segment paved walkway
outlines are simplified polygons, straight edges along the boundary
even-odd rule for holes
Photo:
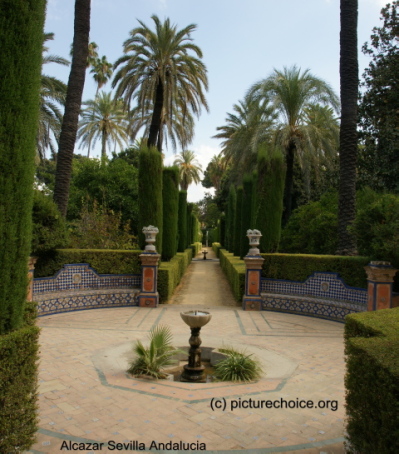
[[[35,454],[69,452],[103,453],[114,452],[158,451],[168,452],[172,449],[182,452],[203,448],[209,453],[223,454],[235,449],[235,454],[285,453],[318,454],[343,453],[344,395],[343,324],[295,315],[267,312],[244,312],[234,301],[216,261],[198,261],[193,261],[170,303],[154,309],[144,308],[98,309],[40,317],[41,334],[40,391],[40,426],[37,442],[29,452]],[[125,373],[131,354],[132,343],[139,338],[145,343],[150,329],[159,323],[172,327],[175,346],[186,346],[190,333],[179,314],[186,305],[209,308],[213,319],[200,331],[204,347],[236,346],[256,355],[263,364],[265,376],[256,383],[244,384],[221,383],[193,384],[132,378]],[[300,400],[318,408],[268,408],[268,400],[278,405],[296,405]],[[217,293],[217,283],[224,291]]]

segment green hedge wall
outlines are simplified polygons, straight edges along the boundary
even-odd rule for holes
[[[158,292],[160,297],[160,301],[164,303],[171,297],[176,287],[179,283],[184,273],[191,261],[193,256],[193,248],[190,247],[183,252],[179,252],[168,262],[162,262],[158,269]]]
[[[197,256],[202,249],[202,243],[200,242],[195,242],[189,246],[192,248],[193,254],[192,256],[193,258]]]
[[[121,250],[102,250],[80,249],[57,249],[50,254],[44,255],[39,257],[35,267],[35,277],[43,277],[52,276],[66,264],[83,263],[88,263],[100,274],[141,274],[141,262],[139,256],[142,252],[138,250],[129,250],[125,251]]]
[[[37,405],[37,372],[39,328],[33,324],[37,314],[35,303],[26,303],[24,318],[24,327],[0,336],[0,431],[0,453],[17,453],[29,449],[35,441],[35,436],[38,428]]]
[[[239,302],[241,302],[244,295],[245,289],[245,264],[243,260],[229,252],[224,249],[217,249],[219,254],[218,256],[220,260],[220,265],[225,274],[227,278],[235,298]],[[215,246],[215,250],[218,246]],[[218,244],[216,243],[213,244],[216,245]]]
[[[399,452],[399,308],[356,314],[352,314],[346,317],[345,332],[345,345],[347,372],[345,377],[346,397],[347,427],[348,440],[352,449],[363,454],[390,454]]]
[[[261,254],[265,260],[263,264],[262,277],[276,279],[283,279],[297,281],[304,281],[314,272],[319,271],[334,272],[339,273],[346,284],[354,287],[367,288],[367,278],[364,268],[369,262],[369,258],[360,256],[352,257],[321,255],[293,254]]]
[[[176,254],[177,250],[178,222],[179,190],[178,186],[179,184],[179,168],[176,166],[172,167],[163,168],[163,230],[162,253],[162,260],[168,261]]]

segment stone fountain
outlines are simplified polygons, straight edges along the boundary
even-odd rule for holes
[[[205,382],[204,370],[205,368],[201,362],[201,351],[200,346],[202,342],[199,335],[201,328],[209,322],[212,316],[209,312],[197,310],[185,312],[180,313],[183,320],[191,329],[191,336],[189,340],[190,347],[189,351],[188,364],[185,365],[181,377],[181,381],[188,382]]]

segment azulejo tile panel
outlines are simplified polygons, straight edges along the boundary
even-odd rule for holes
[[[52,277],[33,279],[33,300],[38,302],[38,316],[55,313],[76,310],[91,309],[101,307],[137,306],[139,290],[141,285],[141,275],[100,275],[88,264],[67,264]]]

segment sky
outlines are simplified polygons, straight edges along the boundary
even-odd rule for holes
[[[189,147],[196,155],[204,171],[212,157],[220,152],[220,140],[212,138],[217,132],[216,127],[224,125],[227,113],[232,111],[233,105],[242,99],[253,84],[269,76],[273,70],[295,65],[303,70],[308,69],[316,76],[326,80],[339,95],[339,33],[340,27],[339,0],[194,0],[92,0],[90,41],[97,42],[99,57],[105,55],[110,62],[114,62],[123,55],[123,42],[129,38],[129,32],[138,25],[138,19],[153,29],[151,16],[155,14],[162,20],[167,18],[180,29],[194,23],[198,26],[192,34],[193,41],[202,49],[204,62],[208,71],[209,88],[207,98],[210,112],[203,111],[196,123],[194,141]],[[49,48],[49,53],[68,58],[73,36],[74,0],[48,0],[45,32],[54,32],[54,40],[46,43]],[[362,54],[361,47],[370,37],[373,27],[380,26],[380,10],[387,3],[383,0],[359,0],[358,40],[359,52],[359,78],[371,60]],[[48,64],[44,69],[45,73],[67,82],[70,69],[54,64]],[[83,101],[94,98],[96,86],[91,74],[87,71]],[[188,197],[189,202],[199,201],[208,190],[199,185],[189,186]],[[165,151],[165,164],[172,164],[175,158],[173,149]],[[111,91],[111,83],[102,87],[106,91]],[[93,154],[99,154],[100,146],[99,142]],[[85,150],[75,148],[75,152],[85,154]]]

